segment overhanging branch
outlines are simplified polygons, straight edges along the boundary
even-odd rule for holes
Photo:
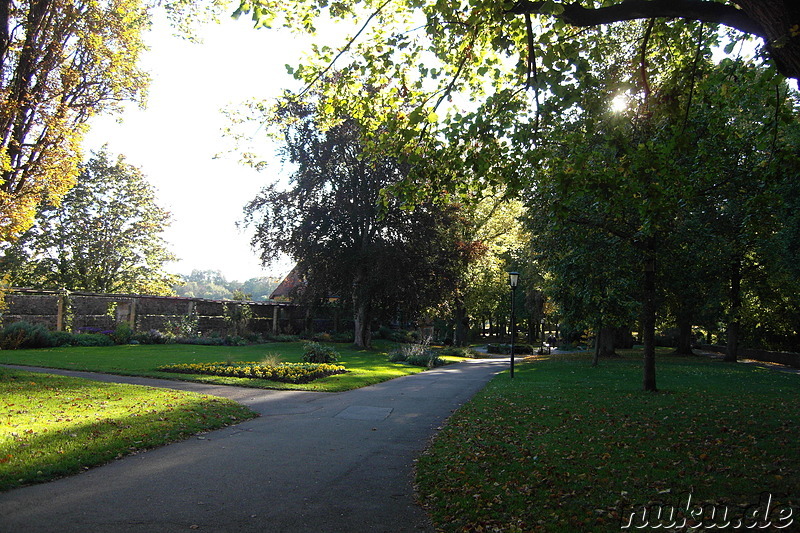
[[[732,5],[703,0],[624,0],[618,4],[599,8],[586,8],[576,3],[562,4],[564,9],[562,13],[554,16],[573,26],[586,27],[637,19],[662,18],[682,18],[724,25],[760,37],[768,37],[761,24],[747,16],[743,11]],[[508,12],[515,14],[548,14],[544,9],[547,2],[536,2],[528,0],[519,0]]]

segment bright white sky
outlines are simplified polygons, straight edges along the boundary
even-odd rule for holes
[[[256,254],[249,245],[249,235],[241,233],[235,225],[243,216],[243,207],[265,185],[279,177],[280,164],[277,158],[274,168],[261,172],[239,165],[234,154],[215,160],[214,155],[229,149],[232,141],[223,139],[221,131],[226,122],[220,110],[230,103],[236,103],[252,97],[273,98],[296,83],[286,72],[284,65],[297,63],[302,47],[292,34],[270,30],[254,30],[250,19],[232,20],[225,14],[220,25],[211,24],[202,30],[203,44],[194,44],[173,36],[168,24],[157,21],[147,39],[150,50],[143,59],[142,65],[152,75],[147,110],[130,105],[119,124],[112,116],[95,119],[84,146],[87,154],[107,144],[110,154],[124,154],[128,163],[140,168],[156,188],[159,205],[172,213],[173,223],[164,236],[180,261],[169,266],[171,272],[189,274],[193,269],[221,271],[229,281],[269,275],[282,276],[292,267],[285,261],[269,270],[262,269]]]

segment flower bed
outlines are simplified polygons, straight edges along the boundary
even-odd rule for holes
[[[212,363],[182,364],[163,365],[156,369],[160,371],[189,374],[200,374],[259,379],[291,383],[307,383],[314,380],[332,375],[346,373],[345,367],[341,365],[322,363],[283,363],[276,365],[272,365],[255,362],[238,362],[232,363],[220,362]]]

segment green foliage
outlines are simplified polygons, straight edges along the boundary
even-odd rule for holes
[[[36,218],[36,224],[6,251],[2,266],[10,273],[13,284],[41,288],[62,288],[107,293],[172,294],[171,287],[177,277],[164,271],[164,264],[175,259],[161,235],[170,222],[170,214],[155,203],[155,191],[138,169],[128,164],[120,156],[114,163],[104,151],[94,155],[82,168],[77,184],[58,204],[43,205]]]
[[[391,362],[399,362],[406,363],[410,365],[428,368],[432,368],[446,364],[440,357],[438,353],[430,348],[429,339],[424,339],[413,343],[400,345],[397,349],[390,352],[388,360]]]
[[[304,282],[299,297],[311,304],[335,295],[352,305],[354,316],[354,344],[369,347],[372,320],[389,319],[402,311],[406,317],[415,317],[438,302],[451,284],[459,252],[449,229],[458,217],[458,206],[434,205],[431,201],[410,211],[395,199],[382,195],[383,190],[406,179],[410,164],[402,157],[371,157],[367,147],[370,141],[358,120],[343,113],[334,124],[325,124],[319,105],[302,103],[288,99],[267,119],[282,133],[284,158],[295,167],[289,188],[281,189],[277,183],[267,186],[246,207],[245,223],[255,228],[254,247],[260,248],[262,261],[269,262],[285,253],[297,261],[296,271]]]
[[[38,324],[33,324],[23,321],[18,321],[4,327],[0,333],[0,349],[7,350],[34,348],[45,348],[53,346],[54,341],[50,333],[45,326]]]
[[[335,363],[339,358],[339,353],[334,349],[328,346],[323,345],[317,342],[306,342],[304,344],[303,361],[310,363]]]
[[[113,339],[116,344],[126,344],[130,342],[133,336],[133,331],[129,322],[124,321],[117,324],[113,335]]]
[[[239,336],[246,332],[247,327],[252,317],[252,309],[250,305],[237,303],[223,303],[223,314],[225,322],[233,329],[233,336]]]
[[[95,347],[112,346],[116,344],[108,335],[97,333],[79,333],[77,334],[73,334],[69,345],[76,347]]]
[[[164,326],[166,331],[178,337],[189,338],[200,336],[200,332],[198,327],[199,319],[196,310],[193,306],[191,312],[185,315],[180,316],[176,319],[167,321]]]
[[[443,356],[449,356],[471,358],[475,358],[479,356],[479,353],[473,349],[469,347],[462,347],[453,346],[444,348],[438,350],[438,355]]]
[[[161,344],[171,344],[175,342],[175,335],[164,333],[156,329],[152,329],[145,332],[139,332],[134,335],[132,340],[134,340],[142,344],[154,345]]]
[[[377,337],[398,343],[414,343],[420,341],[420,335],[418,331],[412,330],[394,329],[387,326],[381,325],[377,333]]]
[[[166,365],[158,367],[158,371],[172,372],[186,374],[202,374],[266,380],[298,384],[307,383],[325,377],[347,372],[344,366],[331,364],[327,362],[281,363],[275,364],[252,362],[213,362],[200,364],[178,364]]]
[[[113,2],[56,2],[41,4],[35,1],[21,0],[3,9],[0,24],[2,51],[0,55],[0,100],[0,197],[2,201],[3,224],[0,228],[0,243],[9,243],[32,225],[39,205],[46,203],[56,204],[74,184],[81,158],[80,144],[90,118],[96,114],[120,109],[122,102],[142,100],[148,80],[147,74],[136,66],[141,53],[146,49],[141,36],[149,25],[153,4],[136,0],[121,0]]]
[[[265,277],[251,278],[243,282],[227,280],[220,270],[199,270],[195,269],[188,275],[181,275],[182,280],[172,287],[178,296],[194,298],[220,299],[244,299],[258,301],[268,300],[271,294],[280,282],[281,278]],[[237,290],[249,297],[246,298],[237,298],[233,296]]]
[[[273,342],[296,342],[299,340],[299,336],[295,335],[287,334],[281,334],[271,335],[271,334],[266,337]]]
[[[405,361],[410,365],[428,368],[432,368],[446,364],[436,353],[431,351],[432,352],[425,353],[413,354],[408,356]]]

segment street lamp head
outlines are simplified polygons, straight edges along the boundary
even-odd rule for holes
[[[509,283],[510,287],[515,288],[517,287],[519,277],[519,273],[517,272],[509,272]]]

